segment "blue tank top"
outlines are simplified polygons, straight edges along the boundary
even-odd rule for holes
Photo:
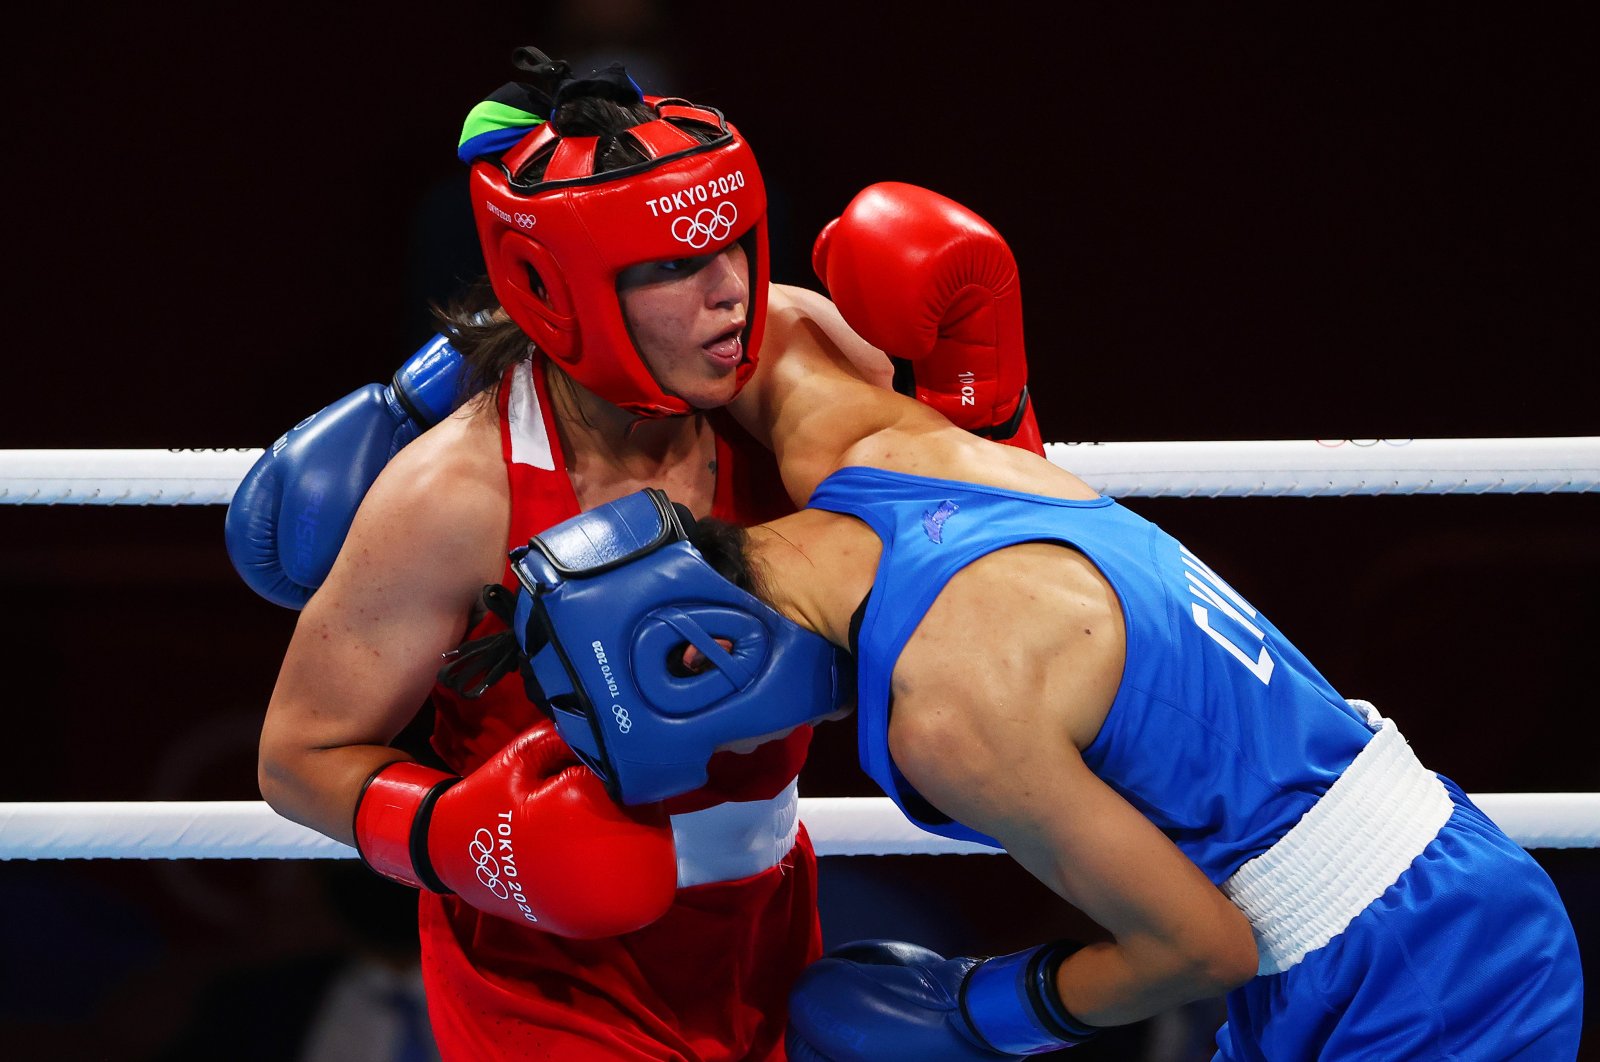
[[[1056,541],[1085,555],[1110,583],[1120,602],[1126,629],[1126,658],[1121,682],[1103,728],[1082,755],[1089,768],[1153,822],[1216,884],[1281,837],[1328,788],[1373,735],[1363,720],[1278,630],[1204,563],[1164,531],[1108,498],[1073,501],[862,467],[845,467],[819,484],[807,507],[851,515],[868,524],[882,541],[882,554],[857,635],[859,757],[863,768],[915,823],[933,833],[999,846],[991,839],[939,813],[906,782],[889,755],[890,679],[899,654],[937,595],[957,571],[990,552],[1026,541]]]

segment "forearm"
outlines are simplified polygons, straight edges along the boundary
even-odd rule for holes
[[[1056,972],[1056,986],[1064,1007],[1075,1017],[1088,1024],[1098,1026],[1122,1025],[1140,1021],[1196,1000],[1222,995],[1250,978],[1209,955],[1196,956],[1192,962],[1179,964],[1169,954],[1160,959],[1131,956],[1127,946],[1113,941],[1088,945],[1068,957]]]
[[[1066,1009],[1091,1025],[1126,1025],[1200,999],[1222,995],[1253,977],[1258,963],[1248,919],[1197,870],[1142,820],[1124,823],[1129,841],[1146,832],[1152,847],[1120,870],[1111,837],[1104,836],[1072,865],[1020,845],[1013,856],[1105,930],[1111,938],[1085,946],[1067,958],[1056,972],[1055,985]],[[1109,818],[1115,805],[1100,810]]]
[[[264,799],[281,815],[346,844],[354,844],[353,812],[367,779],[382,765],[411,757],[388,744],[410,720],[427,695],[429,676],[421,667],[364,670],[346,654],[329,659],[313,651],[326,643],[317,614],[317,598],[313,598],[292,643],[264,719],[259,748],[258,783]],[[401,649],[394,653],[408,660],[429,658],[422,651]]]

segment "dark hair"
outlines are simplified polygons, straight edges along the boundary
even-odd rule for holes
[[[655,109],[644,102],[625,104],[597,97],[579,97],[562,103],[549,122],[561,137],[597,137],[593,172],[600,173],[622,168],[646,161],[646,156],[631,138],[620,135],[626,130],[656,119]],[[519,183],[535,181],[542,177],[553,150],[537,156],[515,176]]]
[[[463,365],[459,394],[466,397],[497,389],[506,370],[528,356],[532,345],[527,335],[510,318],[498,313],[499,305],[488,278],[482,275],[461,294],[442,303],[432,303],[430,308],[439,330],[449,336],[451,344],[462,357]]]
[[[706,517],[696,521],[688,530],[690,542],[712,568],[735,585],[761,600],[770,604],[762,574],[750,558],[748,551],[749,538],[747,529],[714,517]]]
[[[457,298],[431,305],[433,316],[464,360],[461,395],[468,396],[497,390],[505,371],[529,355],[532,341],[513,321],[497,312],[500,306],[487,277],[480,278]],[[551,116],[550,123],[561,136],[598,136],[594,173],[610,172],[643,162],[648,159],[631,137],[621,135],[625,130],[656,119],[655,108],[642,102],[625,104],[597,96],[580,96],[563,101]],[[535,157],[517,176],[519,183],[538,180],[544,173],[553,150]],[[703,123],[677,120],[672,123],[704,143],[721,132]],[[543,296],[544,284],[536,274],[531,278],[534,290]]]

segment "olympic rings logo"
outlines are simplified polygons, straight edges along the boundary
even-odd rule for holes
[[[628,733],[631,729],[632,725],[631,718],[626,708],[620,705],[612,705],[612,711],[620,732],[624,734]]]
[[[732,202],[723,202],[716,208],[703,208],[694,217],[680,216],[673,221],[671,230],[673,237],[696,250],[702,249],[713,243],[726,239],[738,217],[736,208]]]
[[[1382,444],[1394,447],[1402,447],[1411,444],[1415,439],[1383,439],[1315,439],[1316,444],[1325,448],[1337,448],[1347,444],[1363,448],[1369,448]]]
[[[534,215],[528,213],[520,212],[513,214],[509,213],[493,202],[485,199],[484,205],[492,214],[509,224],[514,224],[524,229],[530,229],[537,223]]]
[[[475,873],[478,881],[492,894],[498,899],[509,900],[510,890],[502,879],[499,861],[492,854],[494,838],[489,829],[479,828],[469,846],[469,856],[476,864]]]

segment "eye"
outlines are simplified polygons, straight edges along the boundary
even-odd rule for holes
[[[618,274],[618,290],[623,291],[645,285],[676,282],[695,274],[715,259],[716,255],[707,255],[650,261],[625,268]]]
[[[693,275],[716,259],[716,254],[696,256],[664,260],[655,263],[657,269],[663,274],[678,278]]]

